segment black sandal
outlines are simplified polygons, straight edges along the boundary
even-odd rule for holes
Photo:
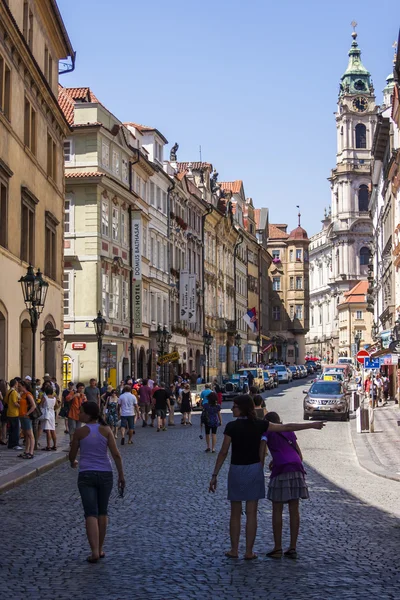
[[[283,554],[282,548],[278,550],[273,550],[266,554],[266,557],[274,559],[281,559]]]
[[[44,447],[46,448],[42,448],[42,451],[49,451],[52,449],[49,447]]]
[[[295,548],[291,548],[284,552],[284,556],[291,559],[297,559],[297,552]]]
[[[97,563],[99,559],[97,558],[95,558],[91,556],[90,556],[86,558],[86,561],[89,563],[93,563],[91,564]]]

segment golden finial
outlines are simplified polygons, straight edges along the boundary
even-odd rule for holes
[[[352,36],[354,40],[358,37],[357,36],[356,28],[358,24],[354,19],[351,23],[351,25],[353,29]]]

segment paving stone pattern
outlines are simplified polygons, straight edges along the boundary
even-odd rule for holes
[[[359,467],[352,447],[348,423],[332,423],[322,432],[301,432],[299,441],[304,453],[311,499],[302,504],[302,520],[298,560],[270,561],[264,555],[272,546],[270,505],[266,499],[259,505],[259,529],[255,549],[260,557],[257,561],[229,560],[222,555],[229,546],[228,528],[229,510],[226,494],[227,464],[221,473],[217,495],[210,495],[207,490],[216,455],[204,454],[205,443],[199,439],[199,416],[194,416],[194,427],[170,427],[167,432],[138,428],[133,445],[122,448],[128,485],[126,496],[120,500],[114,492],[110,505],[110,524],[106,547],[107,557],[94,566],[85,562],[88,550],[84,532],[82,511],[76,485],[77,473],[65,464],[0,497],[1,527],[0,561],[1,567],[0,598],[41,600],[148,599],[153,600],[274,599],[398,599],[399,592],[398,550],[400,546],[399,483],[372,475]],[[300,420],[303,396],[302,382],[279,387],[268,400],[268,409],[279,411],[284,421]],[[288,523],[286,517],[284,526],[286,546]],[[227,410],[223,420],[231,418]]]

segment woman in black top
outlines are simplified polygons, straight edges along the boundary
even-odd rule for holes
[[[232,409],[235,420],[228,423],[225,428],[223,445],[218,455],[215,468],[210,482],[209,491],[215,493],[217,485],[217,476],[228,454],[229,448],[232,443],[231,463],[228,476],[228,498],[231,502],[230,530],[231,548],[225,555],[230,558],[238,558],[242,508],[242,502],[246,501],[246,547],[245,560],[251,560],[258,557],[253,551],[257,528],[257,516],[258,500],[265,497],[265,482],[263,469],[265,454],[266,443],[261,441],[261,437],[266,430],[280,432],[308,429],[321,429],[325,424],[321,421],[298,424],[276,424],[256,419],[253,400],[247,395],[235,397]]]

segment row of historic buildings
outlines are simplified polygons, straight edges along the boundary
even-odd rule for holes
[[[239,365],[280,358],[292,362],[304,360],[304,336],[308,328],[308,237],[300,226],[288,233],[286,225],[270,225],[267,208],[257,209],[246,195],[242,180],[222,181],[209,162],[178,162],[176,143],[167,154],[167,138],[156,128],[119,120],[97,98],[89,87],[73,88],[59,85],[58,74],[73,70],[75,55],[55,0],[0,1],[0,264],[8,282],[0,294],[0,379],[31,372],[34,361],[38,376],[48,372],[66,380],[86,380],[98,374],[114,383],[129,374],[156,377],[161,354],[175,352],[175,358],[161,375],[186,372],[214,376],[232,372]],[[42,272],[49,289],[38,325],[39,337],[32,338],[32,315],[17,283],[31,265]],[[100,357],[93,320],[100,312],[106,322]]]

